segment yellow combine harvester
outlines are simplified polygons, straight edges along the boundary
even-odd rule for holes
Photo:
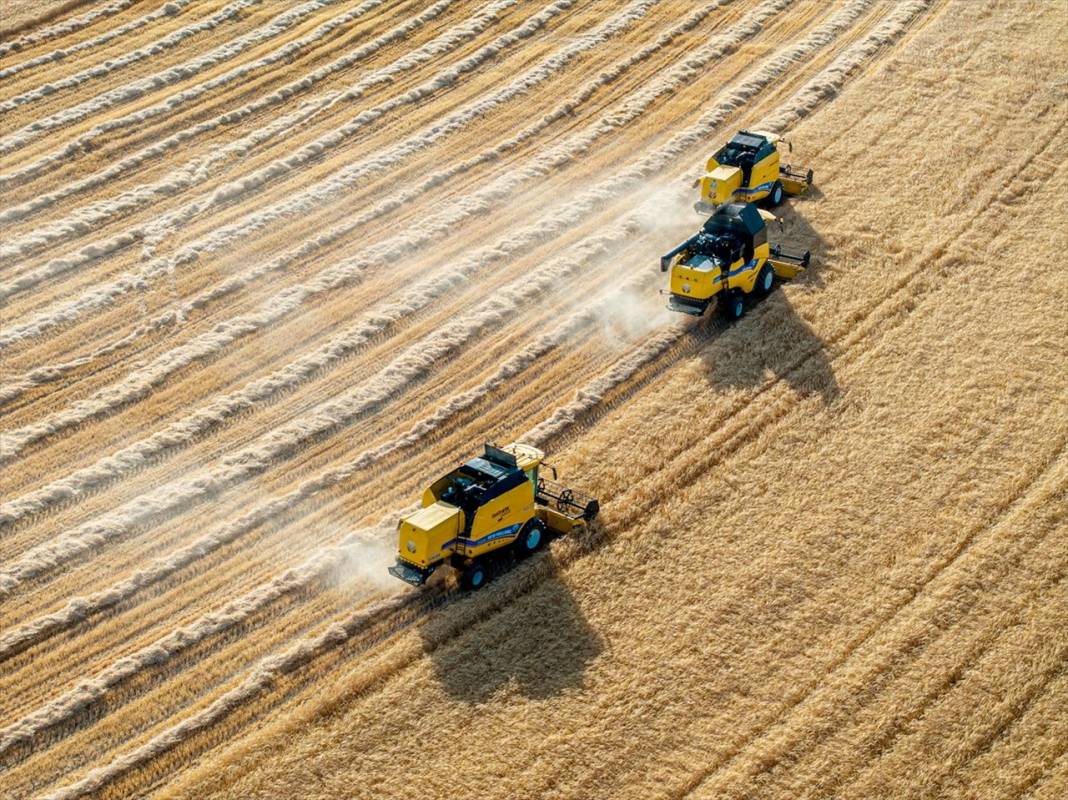
[[[766,199],[768,206],[778,206],[786,195],[802,195],[809,189],[813,178],[812,170],[803,171],[781,163],[780,145],[785,144],[792,150],[790,143],[773,133],[740,131],[707,162],[705,175],[697,181],[701,191],[701,197],[695,208],[699,213],[708,214],[724,204],[735,201],[757,202]]]
[[[543,462],[544,454],[535,447],[516,443],[503,448],[487,444],[483,455],[467,462],[436,481],[424,492],[420,509],[400,520],[398,534],[398,554],[395,566],[388,568],[391,574],[413,585],[421,586],[440,565],[449,564],[459,570],[463,587],[477,590],[487,582],[493,570],[509,558],[524,557],[538,550],[552,534],[567,533],[593,520],[599,511],[598,501],[539,476],[539,469],[550,469],[555,480],[556,470]]]
[[[704,224],[702,230],[662,257],[660,263],[661,272],[670,272],[669,309],[701,317],[714,298],[728,318],[736,319],[744,313],[746,296],[767,294],[773,286],[775,277],[791,279],[810,265],[810,253],[794,254],[784,252],[780,246],[771,247],[768,242],[766,221],[776,219],[770,212],[762,211],[750,203],[729,203],[720,207]]]

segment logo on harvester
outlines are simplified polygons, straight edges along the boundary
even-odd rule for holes
[[[493,517],[495,521],[499,522],[505,518],[510,512],[510,507],[504,507],[504,508],[494,513]]]

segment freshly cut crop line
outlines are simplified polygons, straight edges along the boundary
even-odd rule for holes
[[[375,71],[345,92],[324,98],[249,134],[241,140],[214,151],[207,160],[198,160],[182,169],[173,171],[157,183],[124,193],[117,198],[101,201],[79,210],[69,217],[42,227],[33,233],[0,248],[0,261],[24,255],[40,247],[81,234],[91,233],[103,222],[133,210],[139,210],[156,197],[168,197],[208,179],[213,165],[235,154],[243,154],[256,145],[292,128],[294,124],[322,110],[343,95],[346,100],[358,99],[375,86],[391,82],[397,74],[434,60],[476,37],[499,21],[501,12],[516,5],[519,0],[496,0],[480,12],[386,67]],[[202,210],[240,196],[259,178],[258,186],[329,150],[319,139],[296,154],[277,159],[241,181],[220,187],[206,197],[194,201],[154,222],[126,230],[112,241],[127,243],[145,236],[145,257],[151,257],[153,248],[170,232]],[[538,32],[548,20],[574,5],[575,0],[560,0],[526,22],[511,35],[522,34],[506,44],[510,45]],[[40,280],[71,268],[70,259],[60,259],[16,281],[17,288],[23,289]],[[489,59],[472,57],[439,74],[428,85],[450,85],[460,73],[476,68]],[[403,95],[364,113],[368,120],[380,117],[379,109],[390,110],[416,101],[411,95]],[[364,124],[352,124],[350,134],[362,128]],[[10,290],[0,288],[0,298]]]
[[[19,205],[0,211],[0,222],[15,221],[52,206],[69,196],[103,186],[195,136],[225,124],[231,124],[252,113],[253,107],[273,98],[277,102],[314,82],[313,77],[324,71],[321,69],[239,109],[226,112],[146,147],[99,172],[30,199]],[[324,39],[328,34],[383,4],[386,0],[366,0],[358,6],[330,19],[302,37],[287,42],[270,53],[252,62],[241,64],[223,74],[181,91],[152,106],[123,117],[106,121],[78,139],[77,150],[91,141],[90,134],[98,135],[126,126],[119,124],[125,121],[143,123],[156,116],[169,112],[215,88],[230,86],[260,68],[293,58],[308,45]],[[384,43],[408,34],[452,5],[457,0],[440,0],[419,15],[406,21],[403,26],[360,46],[355,50],[333,62],[328,68],[347,66],[381,49]],[[186,168],[195,172],[202,170],[201,159],[194,159]],[[18,176],[0,177],[0,189]],[[214,149],[209,156],[208,163],[218,160]],[[229,154],[232,150],[232,145],[219,149]]]
[[[42,707],[0,730],[0,755],[14,746],[32,740],[34,736],[71,718],[78,712],[101,698],[113,687],[149,668],[155,668],[202,641],[241,623],[282,596],[307,586],[344,562],[354,545],[373,536],[377,529],[350,534],[334,546],[320,549],[299,566],[287,569],[275,578],[227,604],[223,608],[206,614],[190,624],[174,631],[131,654],[116,661],[94,677],[83,680]]]
[[[699,139],[706,126],[713,128],[733,109],[744,104],[750,96],[776,77],[799,57],[799,53],[828,40],[833,31],[859,16],[870,0],[858,0],[854,8],[839,12],[834,19],[812,33],[805,43],[774,59],[760,71],[760,78],[743,82],[742,88],[731,93],[729,100],[707,114],[694,126],[673,138],[666,149],[650,154],[629,171],[629,180],[636,184],[675,156],[677,152]],[[131,518],[124,516],[114,528],[107,516],[102,524],[87,523],[74,532],[48,545],[36,548],[7,570],[0,572],[0,593],[7,593],[23,581],[86,549],[94,544],[128,530],[138,515]],[[617,196],[627,184],[624,173],[604,182],[603,186],[586,193],[583,202],[594,205]],[[574,221],[576,215],[569,210],[556,216],[557,220]],[[29,506],[12,506],[7,513],[21,516]],[[142,505],[136,502],[127,505],[127,511],[137,511],[128,507]],[[552,231],[542,223],[543,232]],[[28,501],[43,502],[43,498]]]
[[[281,103],[380,50],[385,45],[404,38],[438,16],[458,0],[441,0],[387,33],[360,46],[330,63],[240,108],[225,112],[156,143],[125,159],[106,172],[110,179],[170,150],[200,134],[213,131],[221,126],[235,124],[254,114]],[[96,138],[111,131],[143,123],[209,91],[244,77],[244,67],[240,66],[222,75],[177,93],[154,105],[124,116],[104,121],[62,147],[9,175],[0,175],[0,189],[26,180],[82,151]],[[359,6],[321,25],[306,36],[289,43],[247,66],[251,70],[289,59],[307,44],[320,40],[337,28],[355,20],[383,4],[386,0],[366,0]],[[94,183],[86,187],[93,188],[102,183]]]
[[[725,51],[723,42],[755,33],[765,14],[755,13],[730,32],[712,37],[720,45],[703,48],[705,58],[681,65],[630,101],[624,111],[614,112],[585,135],[572,138],[573,144],[563,145],[539,158],[535,167],[508,176],[423,223],[421,231],[386,242],[323,273],[303,292],[300,287],[290,287],[264,304],[261,314],[232,319],[188,344],[175,349],[121,383],[120,387],[107,389],[46,420],[9,433],[0,461],[13,458],[30,443],[138,398],[171,373],[258,328],[264,327],[296,308],[298,304],[322,292],[346,284],[376,261],[387,261],[427,243],[431,236],[452,231],[460,221],[486,210],[491,201],[510,197],[515,189],[573,157],[591,145],[594,139],[638,118],[653,98],[671,90],[681,81],[697,73],[704,60],[713,58]],[[537,124],[468,163],[492,160],[534,135],[542,127],[562,117],[605,82],[618,76],[614,69],[588,84],[579,95],[556,109]],[[234,282],[243,284],[265,273],[285,268],[299,256],[313,251],[325,243],[322,236],[251,271],[248,276],[224,282],[225,292],[234,291]],[[384,213],[382,205],[390,209],[406,203],[406,196],[378,206],[327,234],[328,241]],[[461,166],[429,178],[415,193],[426,191],[465,168]],[[611,182],[604,182],[595,196],[603,200]],[[573,211],[590,210],[591,206],[587,203],[570,207]],[[498,246],[513,245],[517,238],[511,235]],[[730,0],[718,0],[713,6],[721,6]],[[539,223],[526,230],[535,230],[545,223]],[[14,393],[11,389],[4,389],[5,396]],[[424,291],[437,296],[431,287]],[[787,0],[775,0],[777,7]],[[700,13],[707,16],[712,7]]]
[[[114,778],[173,748],[199,731],[217,722],[273,684],[275,677],[289,673],[327,651],[336,648],[370,625],[397,614],[417,602],[419,594],[409,592],[378,601],[318,635],[301,641],[279,654],[264,657],[239,686],[231,690],[200,712],[184,720],[133,751],[122,755],[104,767],[95,768],[82,780],[53,792],[48,798],[72,798],[100,788]],[[119,665],[132,660],[135,664],[142,660],[135,656],[116,663],[97,678],[81,685],[73,692],[63,696],[0,733],[0,753],[19,742],[30,740],[37,732],[60,723],[89,703],[103,696],[113,685],[136,673],[137,669],[116,669]],[[291,570],[279,578],[254,591],[234,604],[242,608],[261,607],[286,591],[294,591],[298,587],[287,584],[283,592],[275,588],[283,579],[298,571]],[[145,659],[170,657],[178,650],[154,645],[142,651]],[[322,571],[317,569],[317,558],[300,568],[306,581],[313,580]],[[215,632],[206,619],[190,626],[190,630],[204,628],[205,636]],[[184,640],[179,630],[167,638],[180,648]],[[274,596],[260,604],[250,598],[269,597],[274,592]],[[326,552],[343,550],[343,546]],[[156,663],[147,659],[146,664]]]
[[[138,591],[211,552],[292,506],[297,500],[310,497],[364,470],[396,451],[414,445],[451,418],[468,409],[561,344],[567,343],[576,333],[596,319],[600,309],[610,309],[619,291],[612,291],[566,318],[556,330],[543,335],[502,363],[495,373],[477,386],[454,396],[402,436],[363,452],[343,467],[337,468],[301,485],[295,490],[264,505],[213,534],[209,535],[115,586],[84,599],[76,598],[60,611],[14,630],[0,639],[0,660],[61,629],[125,600]],[[103,673],[0,732],[0,753],[50,727],[60,723],[137,671],[128,669],[130,659],[124,659]],[[283,594],[305,587],[336,566],[356,539],[351,535],[337,544],[325,549],[298,568],[291,569],[230,605],[236,613],[226,615],[226,628],[239,623]],[[153,667],[224,628],[198,621],[177,638],[182,647],[173,647],[176,633],[142,650],[141,654],[154,653]],[[385,523],[374,529],[382,534]],[[135,654],[134,660],[144,662]]]
[[[62,90],[78,86],[91,80],[104,77],[118,69],[180,44],[184,40],[201,32],[215,29],[224,23],[238,17],[240,11],[263,0],[237,0],[210,17],[180,29],[157,41],[112,60],[22,94],[0,103],[0,113],[13,111],[22,106],[52,95]],[[106,109],[119,102],[141,96],[146,92],[163,84],[158,74],[127,85],[98,96],[92,100],[33,122],[10,135],[0,138],[0,154],[12,152],[50,130],[83,118],[94,111]],[[172,82],[188,75],[185,65],[180,65],[164,73]]]
[[[110,4],[91,11],[79,17],[75,17],[58,24],[30,32],[10,42],[0,43],[0,57],[10,52],[16,52],[40,42],[61,37],[85,28],[100,19],[120,13],[134,4],[138,0],[117,0]]]
[[[364,323],[331,340],[327,345],[240,392],[216,401],[212,406],[125,450],[35,492],[0,506],[0,524],[9,523],[47,508],[158,457],[163,450],[183,444],[229,416],[329,365],[399,318],[411,315],[479,270],[573,224],[630,185],[621,176],[612,176],[547,218],[500,239],[409,294],[413,299],[389,305],[371,316],[379,323],[373,331]],[[180,368],[255,328],[264,326],[314,294],[356,281],[376,261],[387,261],[423,243],[405,236],[399,242],[380,245],[371,256],[355,257],[325,272],[310,285],[290,287],[263,305],[267,310],[257,318],[241,317],[169,354],[117,387],[103,392],[54,417],[9,433],[6,451],[0,458],[8,461],[31,442],[136,399],[165,377],[166,372]],[[509,196],[517,185],[524,185],[559,163],[565,163],[597,136],[639,116],[653,99],[702,67],[703,59],[693,59],[674,69],[666,78],[630,99],[624,112],[615,113],[588,132],[575,137],[581,147],[568,144],[540,156],[538,166],[504,176],[494,185],[441,214],[431,230],[443,231],[485,204],[488,198]],[[767,17],[786,6],[790,0],[770,0],[728,32],[712,38],[715,45],[702,48],[705,60],[718,57],[737,45],[742,37],[755,34]],[[625,225],[617,235],[626,235]],[[642,176],[631,176],[632,184]]]
[[[65,59],[76,53],[97,48],[128,33],[146,26],[162,18],[176,16],[193,0],[172,0],[160,8],[106,32],[94,38],[65,47],[0,70],[0,80],[44,64]],[[128,0],[121,6],[128,7],[134,0]],[[0,56],[4,49],[0,46]]]
[[[524,94],[553,77],[574,58],[604,43],[646,15],[660,0],[633,0],[626,8],[587,33],[580,35],[490,96],[480,98],[386,151],[348,166],[325,179],[265,209],[214,231],[195,245],[185,247],[168,260],[149,264],[142,275],[142,280],[148,280],[248,236],[252,235],[278,220],[319,207],[369,175],[397,165],[409,156],[462,129],[502,104]],[[502,50],[541,32],[544,22],[532,20],[504,35],[429,81],[390,101],[361,113],[349,123],[319,138],[290,157],[279,159],[250,175],[219,188],[204,202],[191,205],[163,224],[172,225],[187,221],[191,215],[247,195],[277,177],[298,168],[330,151],[389,111],[406,104],[420,102],[444,87],[453,85],[462,74],[471,71],[496,58]],[[574,0],[558,0],[546,12],[560,13],[574,4]],[[358,99],[362,94],[358,86],[342,94],[335,102]]]
[[[591,385],[591,391],[587,393],[591,396],[603,394],[603,389],[614,380],[618,381],[620,376],[632,371],[653,356],[648,346],[644,346],[638,350],[637,357],[632,357],[623,361],[624,367],[617,366],[608,373],[614,377],[608,381],[600,380]],[[530,438],[540,439],[549,434],[544,428],[540,434],[536,433]],[[552,419],[557,421],[560,415],[556,414]]]
[[[559,433],[570,424],[582,413],[598,403],[610,389],[629,378],[636,370],[653,359],[676,340],[682,331],[681,327],[660,334],[644,344],[629,356],[622,359],[605,374],[592,381],[572,402],[559,409],[547,420],[524,436],[524,440],[540,442]],[[308,488],[301,494],[305,496],[326,488],[318,483],[323,477],[307,484]],[[271,503],[271,513],[279,513],[278,505]],[[347,476],[344,471],[338,471],[337,481]],[[617,241],[618,236],[607,237],[611,241]],[[582,316],[576,315],[575,320]],[[249,516],[255,518],[255,514]]]
[[[715,0],[705,7],[696,11],[672,29],[660,35],[657,40],[626,59],[603,71],[599,77],[588,82],[569,99],[524,131],[460,164],[432,175],[417,186],[378,204],[357,216],[346,220],[303,244],[299,248],[241,275],[234,276],[187,301],[177,310],[167,311],[123,337],[85,356],[63,363],[39,367],[0,389],[0,406],[10,402],[30,388],[59,379],[71,371],[118,350],[149,332],[178,323],[193,311],[234,292],[272,272],[283,269],[300,258],[308,256],[377,218],[406,205],[432,189],[482,164],[494,162],[561,119],[571,114],[601,88],[615,81],[630,68],[647,59],[671,43],[679,36],[695,27],[715,10],[734,0]],[[0,300],[6,296],[0,286]],[[414,243],[408,242],[405,247],[411,248]]]

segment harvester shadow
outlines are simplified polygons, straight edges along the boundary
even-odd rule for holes
[[[530,699],[545,699],[583,685],[586,666],[604,650],[602,640],[588,623],[567,585],[561,579],[552,554],[541,554],[519,568],[520,574],[530,567],[528,575],[502,576],[482,590],[436,611],[420,628],[423,641],[444,692],[451,698],[474,705],[489,702],[497,693],[513,690]]]
[[[798,313],[785,293],[777,286],[767,297],[751,302],[747,315],[731,325],[701,350],[708,381],[718,390],[761,386],[766,382],[768,373],[786,382],[800,395],[820,394],[825,404],[830,404],[838,398],[840,390],[824,341]],[[800,215],[788,211],[784,214],[785,232],[773,231],[773,239],[783,241],[789,251],[811,250],[812,265],[790,283],[815,288],[821,285],[819,270],[829,256],[825,242]]]

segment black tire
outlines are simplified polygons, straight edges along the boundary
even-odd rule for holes
[[[770,293],[774,285],[774,270],[770,264],[765,262],[758,276],[753,290],[760,296],[765,296]]]
[[[784,201],[785,193],[781,181],[776,180],[773,185],[767,197],[767,206],[773,208],[779,206]]]
[[[527,523],[521,530],[515,542],[515,548],[521,556],[528,556],[538,551],[545,544],[546,538],[546,531],[544,526],[540,520],[534,519]]]
[[[489,577],[485,564],[476,562],[464,568],[461,577],[461,587],[467,590],[476,590],[480,589],[488,583]]]
[[[744,294],[740,291],[735,289],[728,292],[722,297],[721,306],[721,312],[726,319],[730,320],[736,320],[742,317],[745,312],[745,301]]]

